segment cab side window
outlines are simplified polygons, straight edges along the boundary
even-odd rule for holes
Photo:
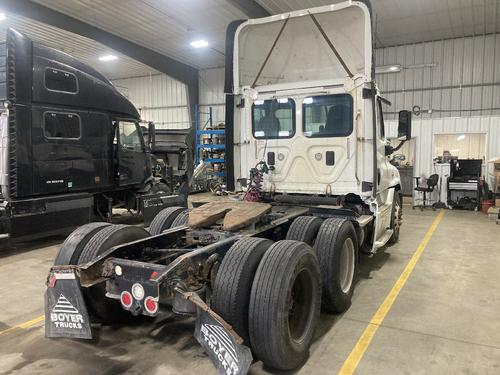
[[[78,140],[81,136],[81,130],[80,117],[77,115],[72,113],[44,112],[44,134],[47,139],[56,139]]]
[[[71,73],[56,69],[48,68],[45,71],[45,85],[47,90],[60,92],[74,94],[78,92],[78,82],[76,76],[72,73]]]
[[[119,130],[120,144],[122,148],[137,151],[142,151],[142,144],[137,125],[135,122],[129,121],[119,121]]]

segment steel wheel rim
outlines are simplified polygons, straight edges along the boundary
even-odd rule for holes
[[[340,267],[339,274],[340,286],[343,292],[344,293],[348,293],[351,288],[353,280],[354,273],[355,259],[355,253],[354,244],[351,238],[347,238],[342,247],[340,259]]]
[[[288,295],[288,299],[287,303],[288,307],[288,311],[287,322],[289,335],[294,342],[301,343],[307,335],[314,313],[314,301],[313,294],[310,292],[314,290],[313,283],[313,278],[309,271],[303,268],[296,277],[292,285]]]

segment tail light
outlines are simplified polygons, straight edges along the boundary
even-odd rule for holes
[[[55,275],[52,274],[49,279],[49,283],[48,287],[53,288],[55,287],[57,280],[55,276]]]
[[[144,301],[144,306],[146,311],[150,314],[155,314],[158,310],[158,301],[154,298],[150,296],[148,296]]]
[[[133,300],[131,293],[130,293],[127,291],[123,291],[121,294],[120,299],[123,306],[124,307],[128,309],[129,308],[132,306]]]

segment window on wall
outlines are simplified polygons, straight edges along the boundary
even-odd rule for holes
[[[309,97],[303,100],[303,125],[304,135],[308,137],[342,137],[350,135],[353,129],[353,100],[351,96],[347,94],[337,94],[335,95],[329,95]]]
[[[122,148],[138,151],[142,151],[142,144],[141,140],[136,123],[131,121],[119,121],[119,129],[120,143]]]
[[[252,124],[254,137],[258,139],[267,139],[290,138],[295,134],[295,103],[292,99],[286,98],[279,98],[281,99],[267,100],[256,100],[252,107]]]
[[[81,138],[81,129],[80,118],[78,115],[69,113],[62,113],[46,112],[44,115],[44,134],[46,138],[51,139],[71,139],[73,140]]]
[[[45,85],[47,89],[51,91],[55,91],[67,93],[77,93],[78,89],[77,78],[73,73],[66,72],[58,69],[47,68],[45,71]]]
[[[434,146],[433,157],[445,156],[447,155],[454,156],[460,159],[485,159],[486,135],[483,133],[458,133],[456,134],[436,134],[434,137]]]

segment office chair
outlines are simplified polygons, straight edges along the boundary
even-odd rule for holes
[[[433,174],[426,180],[427,186],[419,186],[419,183],[420,177],[415,177],[417,186],[413,189],[418,192],[422,192],[423,194],[422,204],[418,205],[415,205],[411,208],[415,209],[417,207],[419,207],[422,211],[426,208],[431,208],[434,210],[436,209],[431,205],[427,205],[427,193],[432,193],[437,185],[437,184],[439,180],[439,175],[437,174]]]

